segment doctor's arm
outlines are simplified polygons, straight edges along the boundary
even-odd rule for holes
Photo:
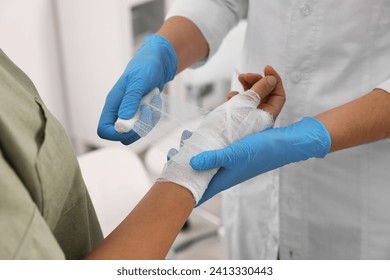
[[[179,73],[199,60],[205,57],[208,53],[208,44],[205,38],[197,26],[190,20],[184,17],[179,16],[175,16],[167,19],[161,27],[157,33],[157,34],[162,36],[169,41],[173,48],[177,57],[178,64],[176,73]]]
[[[380,89],[374,89],[369,93],[348,103],[319,114],[313,117],[306,117],[299,121],[285,127],[270,129],[247,137],[223,149],[203,152],[191,159],[191,166],[196,170],[207,170],[215,168],[221,168],[211,181],[199,204],[207,200],[216,194],[237,184],[261,174],[288,164],[305,160],[313,157],[324,158],[328,153],[376,141],[390,137],[390,93]]]
[[[174,79],[175,75],[196,62],[200,61],[204,62],[215,53],[227,33],[245,16],[249,1],[223,0],[214,1],[202,0],[177,1],[173,4],[167,19],[157,33],[148,36],[129,62],[124,71],[108,94],[103,107],[98,126],[97,133],[101,138],[114,141],[119,141],[127,145],[131,144],[146,135],[149,131],[141,133],[133,128],[132,122],[138,120],[137,112],[140,108],[141,100],[156,88],[161,92],[166,84]],[[150,130],[157,124],[158,118],[153,117],[148,124]],[[121,119],[119,124],[115,126],[117,119]],[[128,125],[122,126],[123,123]]]
[[[325,125],[331,137],[332,141],[330,152],[332,152],[372,142],[390,137],[390,93],[380,89],[374,89],[373,91],[361,97],[350,102],[315,116],[319,120]]]

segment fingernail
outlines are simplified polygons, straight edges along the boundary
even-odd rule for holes
[[[276,85],[277,81],[277,79],[273,76],[267,76],[266,79],[267,77],[267,81],[269,85],[273,87],[274,86]]]

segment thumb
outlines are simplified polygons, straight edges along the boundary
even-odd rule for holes
[[[232,166],[234,162],[235,157],[232,156],[232,148],[228,147],[223,149],[217,150],[206,151],[199,154],[191,158],[190,163],[191,167],[195,170],[199,171],[210,170],[216,168]]]
[[[123,98],[120,106],[118,112],[118,117],[125,120],[133,118],[136,113],[138,110],[142,97],[142,93],[138,91],[133,91],[133,92],[126,94]]]
[[[262,79],[258,81],[252,86],[251,90],[252,90],[257,93],[260,98],[262,99],[266,97],[274,90],[277,83],[277,79],[273,76],[269,75],[271,76],[267,76]]]

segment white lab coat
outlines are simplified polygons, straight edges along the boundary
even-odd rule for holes
[[[243,1],[177,0],[169,14],[185,16],[194,22],[200,29],[209,43],[210,56],[215,52],[226,33],[242,18],[247,16],[248,26],[241,58],[236,72],[261,72],[265,65],[272,65],[282,76],[287,96],[287,101],[279,118],[280,125],[287,125],[305,116],[314,115],[347,102],[365,94],[378,87],[390,92],[390,0],[345,0],[341,1],[297,0],[255,0]],[[234,188],[225,197],[225,221],[230,257],[247,259],[266,258],[275,258],[278,249],[281,259],[390,259],[390,139],[330,154],[324,159],[311,159],[305,162],[288,165],[276,171],[261,175],[250,182],[251,186]]]

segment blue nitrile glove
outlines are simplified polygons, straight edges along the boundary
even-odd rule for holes
[[[161,94],[158,88],[156,88],[145,95],[141,100],[139,109],[135,115],[132,119],[126,120],[118,118],[114,126],[116,131],[120,133],[126,133],[132,130],[139,137],[144,137],[152,130],[159,120],[161,116],[162,103]]]
[[[157,87],[161,91],[166,83],[174,78],[176,73],[178,64],[176,55],[172,45],[163,36],[156,34],[148,36],[143,44],[128,64],[124,72],[107,96],[98,125],[98,135],[102,138],[109,140],[120,141],[124,144],[128,145],[139,139],[140,135],[131,130],[125,133],[119,133],[115,130],[114,125],[118,118],[127,120],[133,118],[139,108],[140,102],[143,97],[153,89]]]
[[[223,149],[211,151],[206,151],[193,157],[190,162],[191,167],[196,170],[208,170],[216,168],[220,168],[218,172],[212,179],[197,206],[201,204],[218,193],[244,181],[271,170],[281,167],[290,163],[306,160],[312,157],[320,158],[324,158],[330,150],[331,140],[329,133],[323,124],[317,119],[310,117],[305,117],[300,121],[285,127],[279,128],[271,128],[264,131],[250,135],[234,143]]]

